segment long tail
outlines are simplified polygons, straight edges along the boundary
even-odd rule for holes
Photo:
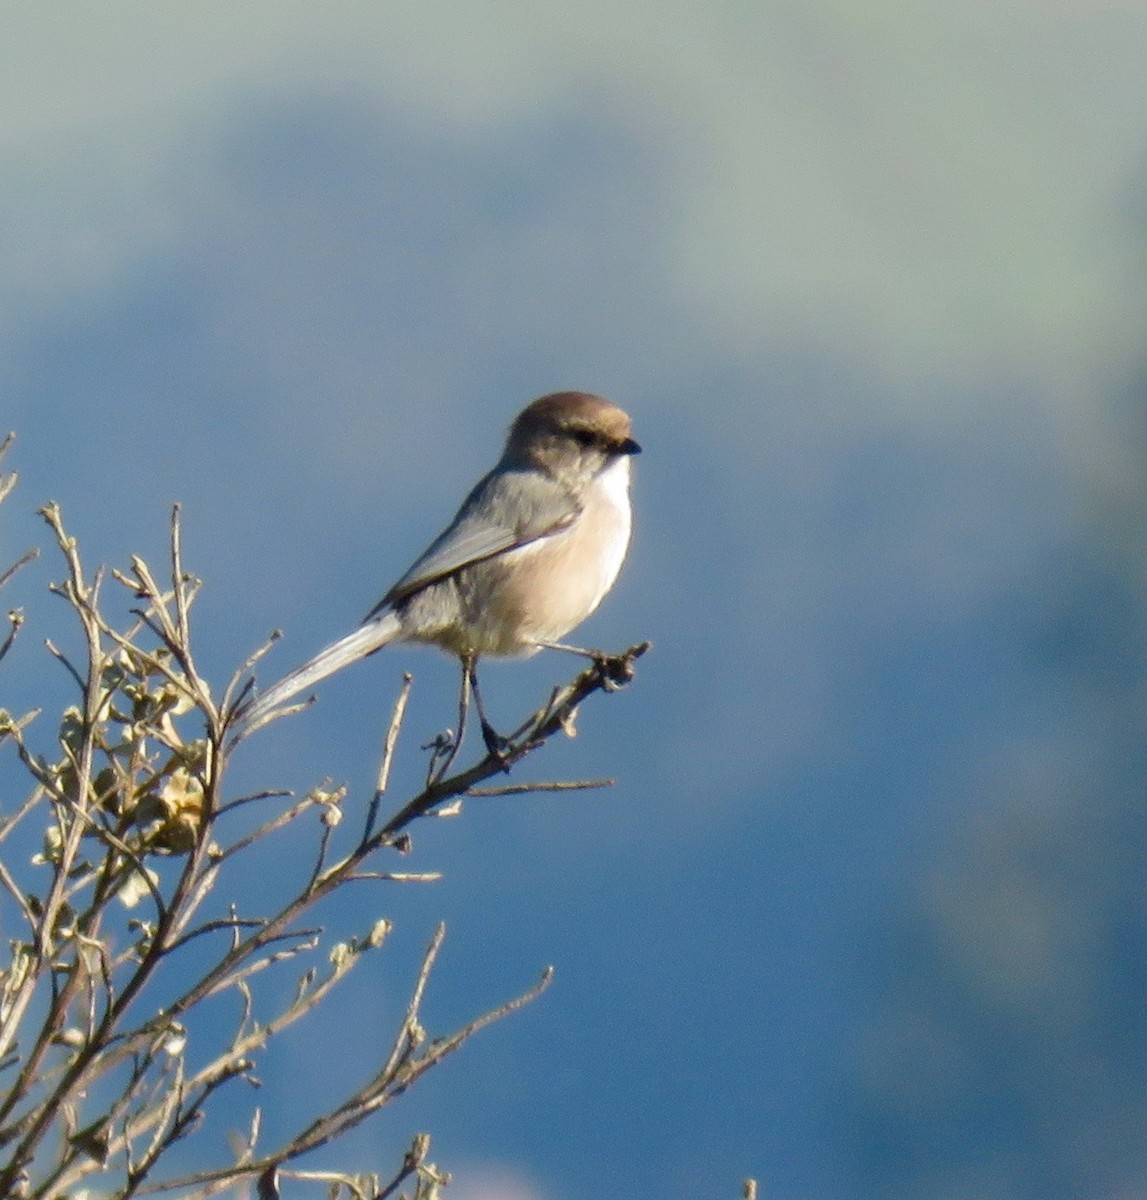
[[[244,732],[249,732],[266,721],[272,712],[299,694],[340,670],[372,654],[395,639],[402,629],[394,611],[388,610],[361,625],[351,633],[328,646],[275,684],[250,705],[239,717],[239,727]]]

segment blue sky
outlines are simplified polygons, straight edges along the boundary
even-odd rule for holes
[[[282,1091],[268,1126],[283,1129],[335,1064],[357,1065],[345,1029],[386,1031],[416,955],[440,917],[451,930],[433,997],[444,1028],[505,997],[553,962],[556,982],[543,1001],[469,1047],[347,1147],[383,1171],[416,1129],[429,1128],[458,1200],[574,1200],[605,1195],[732,1196],[749,1173],[777,1200],[887,1196],[1128,1197],[1147,1186],[1133,1132],[1144,1120],[1142,820],[1144,650],[1143,265],[1145,149],[1141,75],[1147,25],[1139,4],[822,5],[814,14],[780,5],[455,5],[393,13],[368,4],[197,4],[194,13],[112,2],[83,13],[50,3],[7,11],[0,92],[0,380],[22,482],[0,528],[4,561],[44,537],[32,510],[57,498],[91,562],[162,557],[169,504],[183,502],[187,559],[208,584],[199,607],[202,660],[220,682],[272,627],[288,633],[274,660],[284,670],[356,622],[448,518],[523,402],[557,386],[602,391],[631,411],[646,452],[636,464],[637,537],[622,581],[582,636],[612,647],[653,639],[633,689],[585,708],[579,734],[529,773],[618,776],[616,789],[579,799],[495,800],[417,832],[414,867],[447,873],[441,886],[372,897],[331,917],[337,929],[395,916],[395,947],[320,1026],[262,1066]],[[327,775],[369,789],[381,724],[403,669],[418,676],[399,783],[417,778],[417,741],[451,720],[455,668],[429,653],[394,651],[329,682],[315,709],[243,751],[235,786],[307,786]],[[8,590],[29,621],[4,677],[12,710],[44,700],[43,638],[68,636],[43,586],[60,571],[49,554]],[[487,670],[490,707],[510,720],[568,670],[547,657]]]

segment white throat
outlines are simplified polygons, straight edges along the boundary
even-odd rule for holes
[[[629,492],[631,473],[631,461],[629,456],[623,456],[614,460],[599,474],[597,482],[606,498],[620,510],[623,510],[628,524],[630,511]]]
[[[593,605],[594,609],[617,578],[627,553],[631,534],[632,516],[629,488],[631,473],[631,463],[628,455],[615,460],[600,473],[595,485],[601,498],[614,512],[611,534],[602,546],[601,587]]]

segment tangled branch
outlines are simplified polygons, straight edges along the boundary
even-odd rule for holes
[[[258,653],[240,668],[216,698],[193,653],[191,612],[201,583],[183,567],[178,507],[173,513],[167,581],[161,586],[147,562],[134,558],[129,571],[87,571],[55,505],[42,511],[66,567],[65,579],[52,588],[74,612],[82,635],[80,658],[48,645],[77,692],[44,751],[31,740],[39,714],[0,714],[0,743],[12,746],[29,788],[24,799],[0,819],[0,903],[13,934],[0,977],[0,1194],[47,1200],[88,1185],[109,1198],[168,1193],[205,1197],[247,1182],[270,1199],[286,1175],[367,1200],[388,1196],[412,1179],[416,1196],[434,1197],[449,1178],[428,1160],[429,1137],[417,1136],[394,1178],[304,1170],[298,1160],[337,1140],[390,1103],[482,1029],[536,998],[551,981],[549,967],[530,989],[452,1032],[431,1036],[422,1025],[422,1006],[446,931],[439,925],[423,957],[391,1046],[365,1083],[273,1145],[265,1145],[259,1108],[229,1157],[183,1175],[169,1167],[169,1151],[196,1131],[218,1094],[254,1079],[259,1060],[281,1033],[309,1017],[361,961],[387,944],[392,925],[381,917],[355,937],[331,945],[320,922],[325,903],[350,882],[430,883],[437,874],[385,870],[385,855],[410,850],[410,827],[421,818],[453,811],[468,797],[603,786],[608,780],[479,786],[515,767],[558,734],[571,732],[579,704],[630,681],[646,643],[618,655],[601,655],[524,720],[505,748],[448,774],[432,756],[424,788],[388,809],[387,787],[412,681],[406,677],[386,730],[376,785],[357,830],[350,829],[346,791],[323,784],[299,799],[275,789],[233,798],[226,790],[227,766]],[[299,825],[311,831],[311,856],[295,880],[275,880],[281,894],[257,897],[270,912],[252,913],[234,894],[253,853]],[[292,998],[269,1011],[258,981],[288,970],[297,974]],[[42,824],[42,849],[26,864],[7,852],[35,819]],[[230,1029],[198,1017],[218,997],[236,998],[238,1015]],[[127,616],[113,618],[103,596],[109,581],[127,593]],[[21,627],[13,617],[0,649],[2,660]],[[0,576],[0,586],[35,555],[32,551]],[[269,808],[261,822],[249,819],[260,805]],[[0,476],[0,500],[14,477]]]

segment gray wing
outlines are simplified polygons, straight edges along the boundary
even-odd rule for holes
[[[576,519],[582,508],[572,494],[562,484],[538,471],[498,467],[481,480],[465,500],[452,522],[364,619],[370,619],[424,587],[463,568],[562,531]]]

